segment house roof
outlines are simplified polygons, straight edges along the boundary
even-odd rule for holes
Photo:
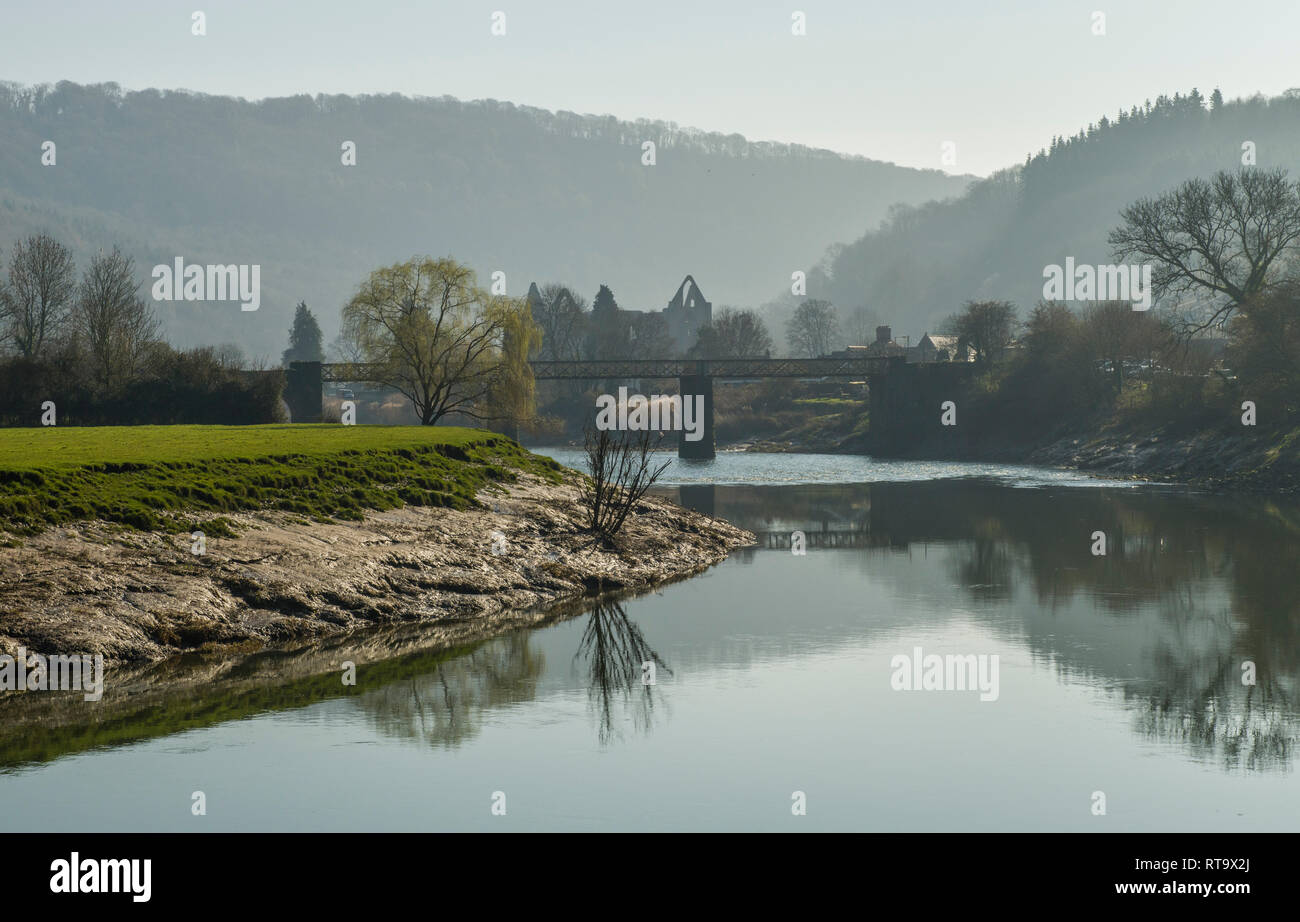
[[[956,335],[942,334],[934,334],[932,335],[927,333],[921,339],[928,339],[936,349],[946,349],[954,353],[958,348],[960,344],[960,337]]]

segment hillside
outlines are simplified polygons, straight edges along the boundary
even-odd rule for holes
[[[967,299],[1005,299],[1017,303],[1022,319],[1041,296],[1044,265],[1062,264],[1067,255],[1088,264],[1113,262],[1106,236],[1119,222],[1119,211],[1134,200],[1166,191],[1187,179],[1241,166],[1244,141],[1254,142],[1258,167],[1285,167],[1300,180],[1300,89],[1276,98],[1208,102],[1196,90],[1127,110],[1115,119],[1104,117],[1072,138],[1054,139],[1050,148],[1027,159],[1026,163],[975,183],[958,199],[895,209],[881,227],[846,244],[830,248],[819,267],[809,272],[808,295],[833,301],[843,314],[863,304],[898,333],[917,336],[934,329]],[[789,308],[783,296],[773,308]]]
[[[694,273],[716,304],[758,304],[835,240],[848,239],[880,220],[895,202],[918,203],[961,193],[969,179],[788,145],[757,143],[661,123],[556,113],[499,102],[377,96],[304,96],[254,101],[174,91],[125,92],[113,84],[84,86],[63,82],[54,87],[0,86],[0,246],[35,230],[48,230],[73,246],[79,260],[116,241],[135,258],[143,282],[152,266],[183,257],[187,263],[260,264],[263,307],[243,314],[235,303],[165,302],[156,307],[177,346],[236,341],[250,353],[278,360],[295,302],[304,298],[320,318],[327,342],[337,330],[338,309],[369,270],[418,254],[453,255],[487,277],[495,270],[506,271],[509,293],[523,295],[530,281],[565,281],[590,298],[602,281],[610,285],[624,308],[661,309],[685,273]],[[46,139],[56,142],[56,165],[41,166],[41,148]],[[657,144],[655,166],[642,166],[642,142]],[[356,166],[341,164],[341,144],[356,143]]]

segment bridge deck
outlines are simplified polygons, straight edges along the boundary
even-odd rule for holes
[[[683,359],[638,359],[587,361],[530,361],[535,380],[581,380],[655,378],[677,378],[696,375],[727,379],[766,378],[841,378],[858,379],[887,373],[891,357],[852,357],[848,358],[764,358],[693,360]],[[379,366],[365,363],[321,363],[321,381],[342,382],[376,381]]]
[[[579,380],[629,378],[667,378],[701,375],[717,378],[817,378],[830,377],[859,378],[886,373],[889,361],[886,357],[855,357],[806,359],[792,358],[715,359],[708,360],[648,359],[595,361],[539,361],[530,363],[535,380]]]

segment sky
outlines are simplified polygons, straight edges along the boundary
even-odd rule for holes
[[[402,2],[341,0],[44,0],[34,3],[0,0],[0,81],[117,83],[126,89],[183,89],[255,99],[304,93],[382,93],[501,100],[553,110],[655,119],[762,140],[794,142],[911,166],[982,175],[1020,162],[1059,134],[1072,134],[1100,117],[1159,95],[1220,87],[1226,97],[1273,95],[1300,84],[1300,3],[1295,0],[1140,0],[918,0],[884,3],[873,0],[658,0],[515,0]],[[204,13],[207,35],[191,34],[195,10]],[[492,34],[495,13],[504,13],[504,34]],[[806,34],[793,35],[801,12]]]

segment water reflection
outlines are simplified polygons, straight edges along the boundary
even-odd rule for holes
[[[440,663],[434,670],[388,684],[360,695],[359,704],[379,731],[391,737],[414,740],[448,749],[458,747],[480,731],[485,713],[494,709],[535,699],[539,680],[545,671],[545,657],[532,648],[529,631],[515,631],[455,659]]]
[[[443,748],[456,748],[479,733],[487,713],[498,708],[535,700],[547,662],[545,654],[537,649],[534,632],[519,629],[454,659],[441,662],[433,670],[362,693],[358,702],[376,729],[388,737],[415,740]],[[601,745],[620,739],[624,717],[637,732],[649,733],[659,700],[657,679],[673,674],[666,661],[649,645],[640,627],[629,618],[621,602],[610,598],[584,606],[568,606],[566,615],[583,619],[583,629],[572,664],[583,667],[576,681],[585,688]],[[647,664],[653,664],[654,684],[642,680],[651,674]]]
[[[864,663],[886,646],[907,648],[920,631],[938,639],[973,624],[1009,651],[1022,651],[1063,687],[1086,686],[1115,701],[1106,716],[1162,750],[1231,771],[1274,772],[1289,768],[1300,736],[1300,502],[1275,498],[1201,495],[1147,488],[1020,488],[968,479],[955,481],[784,486],[690,486],[662,491],[690,506],[697,503],[757,534],[759,542],[706,576],[669,587],[661,597],[586,602],[543,617],[522,613],[497,625],[452,622],[436,627],[413,625],[269,650],[233,662],[224,658],[159,664],[136,675],[112,675],[104,701],[91,712],[77,698],[0,696],[0,769],[232,722],[269,711],[316,710],[365,724],[383,737],[435,750],[470,750],[487,725],[546,707],[547,728],[567,721],[586,740],[615,750],[627,731],[670,737],[673,697],[687,719],[710,719],[711,687],[700,678],[721,668],[742,671],[770,708],[803,707],[802,689],[779,678],[786,666],[833,652]],[[856,674],[832,693],[878,718],[895,712],[900,700]],[[844,725],[799,712],[815,733],[815,757],[851,753]],[[763,735],[768,717],[734,702],[726,730],[737,741]],[[357,688],[341,686],[336,668],[345,659],[359,663]],[[790,533],[804,531],[807,560],[791,557]],[[1108,535],[1105,557],[1090,553],[1095,531]],[[644,663],[652,663],[661,685],[642,684]],[[1014,729],[1032,738],[1034,723]]]
[[[932,581],[956,583],[974,615],[1004,636],[1025,642],[1039,660],[1053,664],[1063,679],[1083,681],[1117,691],[1130,708],[1136,730],[1147,738],[1183,746],[1196,758],[1250,771],[1286,767],[1300,732],[1300,624],[1296,604],[1300,589],[1300,503],[1275,498],[1205,495],[1154,489],[1018,489],[994,483],[963,480],[926,483],[784,487],[719,487],[708,497],[717,514],[758,534],[759,548],[737,558],[752,565],[766,553],[789,552],[791,531],[804,531],[808,551],[849,554],[864,577],[890,579],[887,554],[943,547],[948,564]],[[1096,530],[1107,534],[1106,556],[1090,553]]]
[[[604,745],[617,737],[616,709],[621,702],[639,732],[649,732],[653,725],[657,680],[660,674],[672,675],[672,671],[658,653],[650,647],[639,626],[628,617],[622,604],[614,600],[597,602],[589,613],[574,661],[586,663],[586,682],[591,710],[595,715],[599,740]]]

